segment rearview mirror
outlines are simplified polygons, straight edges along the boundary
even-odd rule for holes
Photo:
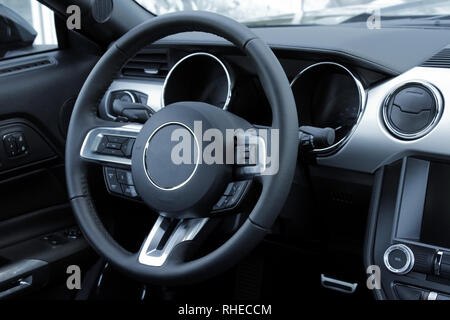
[[[32,45],[37,35],[37,33],[31,25],[19,15],[16,12],[1,4],[0,5],[0,53],[14,49],[26,47]]]

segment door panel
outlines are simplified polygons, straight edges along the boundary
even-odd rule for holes
[[[66,30],[60,30],[65,33],[66,43],[59,49],[25,56],[0,60],[0,299],[25,294],[46,285],[51,285],[56,281],[64,285],[67,267],[72,264],[84,265],[86,261],[95,257],[78,229],[67,196],[64,169],[65,136],[73,105],[84,81],[100,57],[101,51],[90,42]]]

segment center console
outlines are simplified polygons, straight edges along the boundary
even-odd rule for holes
[[[434,160],[408,157],[397,163],[384,167],[377,172],[373,192],[366,243],[365,258],[366,268],[374,265],[380,268],[380,285],[374,291],[378,299],[430,300],[450,300],[450,164]]]

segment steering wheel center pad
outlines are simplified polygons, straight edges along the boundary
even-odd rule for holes
[[[196,218],[209,216],[212,207],[223,192],[225,187],[232,179],[232,166],[224,163],[211,163],[203,158],[204,149],[208,146],[208,142],[203,142],[203,133],[211,128],[217,131],[225,138],[227,129],[248,129],[252,126],[240,118],[215,106],[199,102],[179,102],[165,107],[147,121],[137,138],[133,149],[132,162],[132,172],[136,188],[141,197],[147,205],[164,216],[172,218]],[[190,144],[183,149],[190,149],[188,159],[172,159],[179,155],[174,147],[186,141]],[[221,153],[224,159],[227,151],[234,148],[234,140],[230,141],[223,140]],[[182,160],[188,163],[173,163]],[[177,138],[181,132],[182,138]]]

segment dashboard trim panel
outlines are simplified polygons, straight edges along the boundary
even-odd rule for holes
[[[411,155],[431,155],[439,157],[450,157],[450,142],[446,137],[450,136],[450,110],[445,107],[445,101],[450,99],[450,83],[446,80],[450,78],[450,69],[438,68],[416,67],[401,75],[368,90],[368,95],[366,108],[360,123],[347,143],[336,153],[327,157],[319,157],[317,161],[319,165],[327,166],[370,173],[374,173],[378,168]],[[416,140],[404,140],[394,137],[384,124],[382,113],[382,108],[387,95],[401,83],[419,80],[429,82],[442,93],[442,114],[441,119],[430,133]]]

